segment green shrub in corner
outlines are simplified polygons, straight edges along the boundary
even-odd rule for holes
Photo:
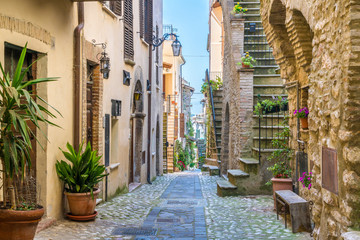
[[[62,160],[56,162],[56,170],[59,177],[65,184],[65,191],[72,193],[84,193],[89,192],[93,193],[94,187],[108,174],[104,173],[105,171],[105,166],[99,163],[102,156],[98,156],[96,151],[92,151],[90,143],[88,143],[84,152],[82,153],[83,144],[81,144],[78,151],[75,151],[73,147],[67,142],[67,152],[60,149],[63,153],[65,157],[70,163]]]

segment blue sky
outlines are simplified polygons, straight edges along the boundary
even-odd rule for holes
[[[172,24],[174,28],[177,28],[177,33],[182,44],[182,52],[187,63],[183,67],[183,77],[190,82],[190,85],[196,89],[192,99],[192,114],[201,113],[201,106],[200,101],[203,95],[201,94],[195,94],[200,92],[201,85],[205,75],[205,71],[208,67],[209,63],[208,53],[206,49],[207,44],[208,26],[208,22],[209,0],[163,0],[164,17],[163,24]]]

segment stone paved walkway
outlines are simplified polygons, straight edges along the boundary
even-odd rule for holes
[[[184,173],[167,175],[160,177],[150,185],[143,185],[131,193],[119,196],[112,200],[97,207],[99,215],[95,222],[78,223],[65,220],[59,221],[53,226],[36,235],[36,240],[55,240],[102,239],[106,240],[121,239],[153,240],[158,239],[237,239],[292,239],[301,240],[310,239],[309,234],[292,234],[290,230],[284,228],[283,224],[276,219],[276,215],[272,210],[272,200],[270,196],[243,197],[231,197],[221,198],[216,195],[216,183],[217,177],[210,177],[197,172]]]

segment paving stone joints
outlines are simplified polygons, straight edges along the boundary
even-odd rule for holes
[[[118,240],[122,239],[149,240],[172,239],[194,239],[198,240],[215,239],[291,239],[301,240],[310,239],[309,234],[292,234],[290,229],[284,229],[284,224],[276,219],[276,215],[272,210],[272,198],[268,196],[234,197],[221,198],[216,195],[216,181],[218,177],[199,174],[198,172],[165,175],[156,179],[152,185],[144,185],[132,192],[118,197],[97,207],[99,215],[96,221],[80,223],[65,220],[59,221],[53,226],[37,234],[35,240],[72,240],[87,239]],[[125,235],[119,229],[130,231],[144,231],[142,235],[133,236]],[[112,232],[119,230],[118,235],[113,235]]]

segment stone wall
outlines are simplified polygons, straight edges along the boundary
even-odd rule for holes
[[[223,76],[223,113],[222,122],[225,124],[222,130],[222,150],[225,144],[227,145],[222,153],[221,162],[221,168],[222,174],[226,174],[227,169],[239,169],[239,165],[238,161],[240,157],[249,157],[251,154],[252,115],[253,107],[253,70],[241,70],[237,63],[240,62],[244,51],[244,19],[238,19],[233,17],[230,13],[235,3],[229,0],[222,0],[221,4],[223,11],[223,22],[225,35],[224,38],[224,53]]]
[[[360,2],[351,0],[330,0],[326,1],[314,0],[305,1],[301,0],[261,0],[261,10],[262,20],[269,44],[273,47],[273,54],[281,69],[281,75],[286,83],[295,82],[295,86],[288,89],[289,96],[291,139],[291,147],[297,151],[302,150],[297,141],[299,132],[299,140],[304,141],[304,150],[308,155],[308,166],[314,177],[311,190],[304,189],[300,186],[300,195],[314,202],[312,213],[315,224],[314,235],[315,239],[339,239],[342,233],[348,231],[348,227],[359,227],[360,192],[359,181],[360,168],[359,119],[360,94],[359,90],[360,78],[360,47]],[[338,172],[331,178],[332,182],[329,187],[323,187],[326,182],[328,171],[324,169],[330,162],[323,152],[324,147],[335,150],[336,163],[332,168]],[[297,119],[293,117],[292,112],[299,107],[309,107],[309,130],[298,129]],[[292,164],[295,171],[295,158]],[[338,185],[338,191],[333,191]],[[297,91],[296,82],[299,90]]]

